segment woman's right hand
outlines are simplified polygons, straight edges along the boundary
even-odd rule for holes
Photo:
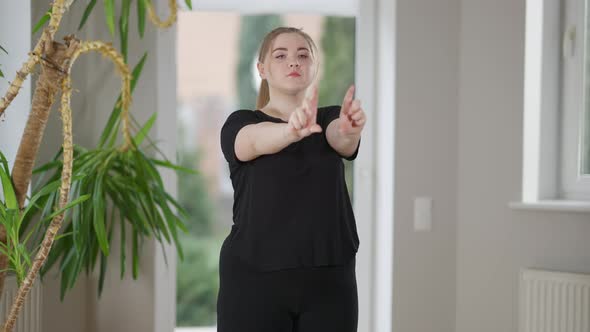
[[[314,133],[320,133],[322,129],[319,124],[316,123],[318,98],[318,90],[317,86],[313,86],[311,96],[306,96],[301,105],[295,109],[295,111],[291,114],[285,130],[285,135],[294,142],[296,142]]]

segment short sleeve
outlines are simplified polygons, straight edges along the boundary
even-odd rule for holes
[[[226,160],[231,164],[241,164],[245,162],[238,159],[235,153],[235,142],[238,132],[246,125],[257,123],[258,120],[254,112],[249,110],[238,110],[231,113],[227,118],[221,129],[220,136],[220,140],[222,152]]]
[[[319,109],[318,110],[318,115],[317,117],[318,123],[321,127],[324,133],[325,133],[330,122],[338,118],[339,118],[340,113],[340,109],[341,107],[337,105],[333,106],[330,106]]]
[[[339,119],[341,106],[337,105],[329,106],[324,108],[320,110],[318,108],[318,118],[317,116],[318,123],[322,128],[324,135],[327,131],[328,126],[330,122],[338,118]],[[354,152],[351,156],[345,156],[339,155],[343,158],[350,161],[354,160],[357,157],[362,137],[361,137],[356,148]]]

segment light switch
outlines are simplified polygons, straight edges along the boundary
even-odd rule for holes
[[[414,231],[430,231],[432,227],[432,198],[428,197],[416,197],[414,203]]]

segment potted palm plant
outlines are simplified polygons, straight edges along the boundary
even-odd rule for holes
[[[146,238],[153,238],[160,242],[175,243],[180,260],[184,258],[182,248],[178,240],[178,231],[188,232],[185,226],[186,213],[170,193],[166,191],[159,171],[160,167],[186,172],[194,172],[176,165],[160,153],[161,158],[156,157],[149,149],[160,151],[148,135],[157,115],[153,114],[145,124],[139,125],[129,111],[134,87],[140,76],[147,54],[131,70],[127,63],[127,26],[132,0],[122,0],[118,30],[120,35],[122,55],[107,41],[80,41],[72,35],[66,36],[63,43],[53,40],[63,17],[75,0],[55,0],[46,14],[33,30],[43,28],[42,35],[0,102],[0,117],[18,93],[23,82],[37,64],[42,68],[34,90],[31,110],[11,172],[5,157],[0,153],[0,177],[3,196],[0,202],[0,297],[7,272],[17,277],[18,290],[3,326],[3,331],[12,331],[27,294],[36,280],[59,261],[60,267],[62,301],[66,291],[74,286],[80,273],[93,271],[100,259],[99,297],[102,289],[113,229],[117,226],[121,232],[121,248],[131,246],[132,276],[137,279],[140,247]],[[72,66],[78,57],[87,52],[99,52],[113,62],[122,82],[121,92],[96,147],[88,148],[75,145],[72,139],[71,81],[70,76]],[[50,162],[35,168],[34,163],[52,105],[60,91],[63,144]],[[170,13],[166,21],[159,20],[150,0],[136,0],[139,34],[143,35],[147,16],[158,27],[165,28],[176,22],[177,0],[168,0]],[[105,19],[112,35],[115,31],[115,0],[103,0]],[[92,13],[97,1],[91,0],[87,3],[79,28],[83,27],[88,17]],[[33,174],[39,175],[39,182],[33,186],[31,197],[26,198]],[[125,250],[121,250],[121,279],[125,272]],[[131,244],[125,243],[126,233],[131,235]]]

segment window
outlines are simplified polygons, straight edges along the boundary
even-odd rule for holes
[[[562,99],[562,104],[561,148],[562,152],[561,175],[561,190],[560,197],[567,199],[573,199],[590,200],[590,96],[589,92],[590,86],[590,77],[589,26],[589,0],[564,0],[564,18],[562,27],[563,37],[562,76],[563,80]]]
[[[509,205],[519,208],[542,208],[590,211],[590,157],[588,151],[590,147],[590,124],[586,124],[590,115],[590,109],[586,83],[588,76],[586,44],[588,19],[587,0],[527,0],[526,9],[524,92],[522,195],[521,200]]]

